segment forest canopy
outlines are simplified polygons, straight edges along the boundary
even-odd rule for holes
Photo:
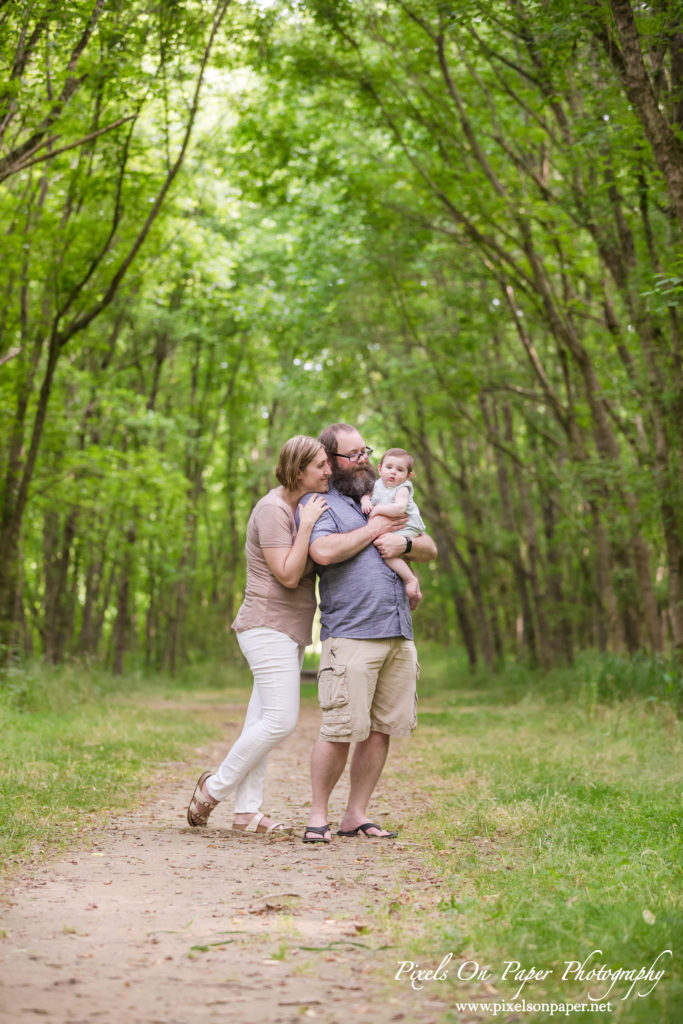
[[[244,534],[250,508],[273,482],[277,452],[286,438],[342,420],[357,425],[376,453],[396,444],[413,453],[416,497],[439,550],[438,562],[418,568],[425,598],[415,616],[418,636],[463,647],[472,666],[517,658],[545,667],[571,661],[577,650],[683,652],[683,379],[680,301],[683,293],[683,31],[681,2],[634,4],[624,0],[271,0],[72,0],[0,0],[0,216],[3,227],[0,321],[0,643],[4,658],[92,658],[121,672],[125,662],[172,671],[189,659],[222,656],[244,583]]]

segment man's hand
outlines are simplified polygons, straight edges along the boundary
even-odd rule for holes
[[[406,549],[405,536],[389,533],[385,533],[376,538],[374,543],[384,559],[403,556]],[[427,562],[437,558],[437,549],[431,537],[425,533],[412,538],[413,543],[410,556],[411,560],[419,562]]]
[[[384,559],[403,556],[406,549],[406,541],[404,535],[398,535],[390,533],[384,533],[375,539],[373,543],[377,548]]]
[[[383,535],[389,535],[394,531],[400,530],[406,525],[408,518],[405,513],[398,516],[390,516],[380,513],[375,512],[371,516],[367,525],[375,529],[375,537],[372,542],[377,546],[377,541]],[[401,540],[400,544],[401,548],[405,549],[405,542]]]

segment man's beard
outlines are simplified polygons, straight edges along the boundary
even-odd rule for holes
[[[371,465],[363,466],[353,465],[352,471],[342,469],[332,457],[332,474],[331,483],[339,492],[358,501],[365,494],[371,493],[377,476],[375,469]]]

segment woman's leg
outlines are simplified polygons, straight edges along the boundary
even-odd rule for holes
[[[235,824],[241,824],[243,818],[245,824],[260,809],[261,805],[266,768],[269,754],[269,750],[237,785],[234,792],[234,806]],[[254,686],[248,708],[243,729],[243,733],[259,723],[264,713],[261,695],[261,687],[256,684],[256,672],[250,663],[254,676]]]
[[[247,718],[268,729],[272,740],[266,752],[236,787],[234,809],[236,817],[249,818],[261,808],[265,775],[270,750],[293,731],[298,720],[300,699],[300,679],[304,653],[304,648],[283,634],[269,629],[265,641],[268,648],[266,662],[262,661],[260,646],[250,664],[256,680]],[[269,677],[273,651],[277,662],[275,689],[271,689]],[[265,700],[275,701],[266,707]],[[259,685],[255,685],[258,675]]]
[[[215,774],[207,781],[206,788],[212,798],[222,800],[235,790],[235,814],[257,813],[260,809],[267,758],[270,750],[292,732],[298,719],[300,690],[300,673],[303,656],[303,648],[283,633],[266,627],[259,627],[238,633],[238,641],[254,675],[254,687],[242,733]]]

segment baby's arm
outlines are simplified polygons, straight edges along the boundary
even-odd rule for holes
[[[375,505],[372,509],[371,515],[382,514],[391,517],[395,517],[405,515],[406,510],[410,497],[410,488],[401,486],[397,490],[392,504]]]
[[[364,494],[360,500],[362,510],[365,515],[369,515],[372,511],[373,506],[372,505],[371,494]]]

